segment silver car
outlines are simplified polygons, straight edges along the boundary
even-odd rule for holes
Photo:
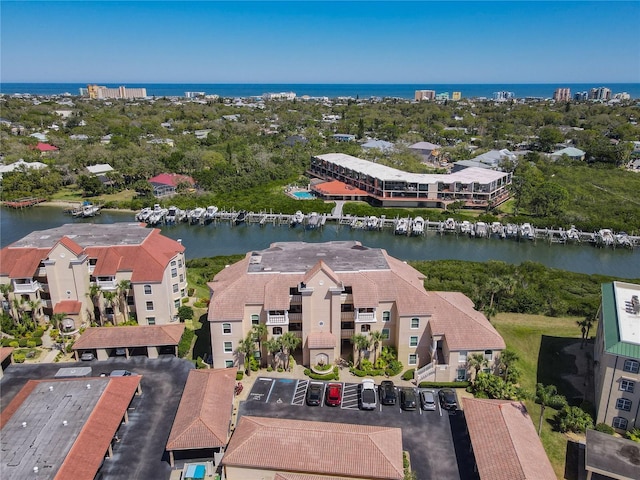
[[[428,411],[435,411],[436,409],[435,392],[432,390],[422,390],[420,393],[420,401],[422,409]]]

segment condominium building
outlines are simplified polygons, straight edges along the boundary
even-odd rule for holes
[[[452,100],[456,101],[461,100],[462,96],[461,92],[457,91],[454,91],[452,94]]]
[[[589,99],[594,100],[607,101],[611,99],[611,90],[606,87],[599,87],[597,88],[592,88],[589,92]]]
[[[161,325],[176,321],[182,298],[187,297],[187,286],[184,247],[181,243],[163,236],[159,229],[149,229],[138,223],[117,223],[113,224],[68,224],[48,230],[36,231],[0,250],[0,284],[11,284],[4,308],[14,314],[29,313],[38,320],[60,313],[73,321],[67,328],[93,322],[101,324],[108,321],[116,324],[135,317],[140,325]]]
[[[414,97],[415,101],[421,101],[425,100],[430,101],[435,99],[436,93],[434,90],[416,90],[415,93]]]
[[[457,200],[462,201],[470,208],[483,208],[487,206],[500,204],[509,198],[508,186],[511,182],[511,173],[477,168],[468,168],[451,174],[424,174],[410,173],[341,153],[330,153],[312,157],[309,171],[310,175],[326,180],[337,180],[366,192],[370,203],[377,206],[444,208],[447,204]],[[312,187],[321,197],[323,193]]]
[[[620,282],[602,284],[602,301],[599,312],[599,320],[594,349],[595,396],[597,416],[596,423],[607,423],[620,432],[640,427],[640,285]]]
[[[120,86],[116,88],[111,88],[104,86],[100,86],[93,84],[95,85],[87,85],[87,91],[90,99],[130,99],[147,97],[146,88],[128,88],[124,86]]]
[[[354,240],[322,243],[286,242],[273,244],[265,250],[249,252],[244,259],[220,272],[209,285],[211,292],[208,319],[211,323],[211,342],[215,369],[244,365],[244,357],[238,354],[238,347],[255,325],[265,324],[269,335],[255,349],[255,355],[264,360],[269,353],[265,348],[265,341],[291,332],[302,340],[297,361],[307,366],[332,364],[340,359],[357,358],[351,340],[354,334],[370,335],[375,331],[381,332],[383,338],[381,346],[393,346],[397,351],[399,360],[407,367],[421,367],[418,378],[439,381],[463,380],[468,377],[467,357],[473,353],[482,353],[487,361],[487,368],[492,368],[498,355],[505,347],[503,339],[484,316],[474,309],[470,299],[458,292],[427,292],[423,284],[424,276],[406,263],[392,257],[383,249],[367,247]]]
[[[554,93],[553,98],[556,102],[566,102],[571,101],[572,97],[570,88],[557,88]]]

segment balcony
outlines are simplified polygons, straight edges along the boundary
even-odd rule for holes
[[[286,312],[283,314],[268,314],[267,317],[266,325],[268,326],[281,325],[288,325],[289,323],[288,313]]]
[[[355,315],[355,322],[365,322],[369,323],[372,322],[376,322],[375,313],[376,312],[356,312]]]
[[[298,294],[294,295],[290,295],[290,303],[293,304],[297,304],[302,302],[302,295]]]
[[[106,280],[102,280],[98,279],[95,284],[102,290],[116,290],[117,288],[117,283],[114,279]]]
[[[341,312],[341,321],[353,321],[355,317],[355,313],[353,312]]]
[[[355,331],[354,329],[342,329],[341,332],[341,339],[349,339],[354,335]]]
[[[289,321],[294,322],[302,322],[302,313],[288,313],[288,315]]]
[[[18,283],[14,280],[14,293],[33,293],[37,292],[40,288],[41,284],[37,281],[33,281]]]

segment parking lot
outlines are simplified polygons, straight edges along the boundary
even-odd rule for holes
[[[318,406],[306,406],[305,397],[310,381],[297,379],[258,377],[255,382],[245,401],[240,404],[239,415],[249,415],[288,418],[302,420],[365,424],[397,427],[402,429],[403,447],[410,455],[412,468],[416,473],[418,479],[442,478],[451,479],[478,479],[473,470],[474,462],[462,412],[450,413],[437,405],[435,411],[423,411],[418,403],[418,409],[411,411],[401,410],[399,401],[394,405],[382,405],[378,402],[376,410],[364,411],[359,409],[358,382],[335,382],[342,383],[342,398],[340,407],[329,407],[324,401]],[[324,393],[329,382],[322,382]],[[415,389],[417,398],[420,389]]]

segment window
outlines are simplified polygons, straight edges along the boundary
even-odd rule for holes
[[[181,289],[181,297],[185,297],[186,295],[186,291],[185,289]]]
[[[410,354],[408,360],[408,364],[411,365],[416,365],[417,363],[417,355],[415,354]]]
[[[171,277],[173,278],[177,277],[177,270],[176,268],[172,268],[171,271]]]
[[[390,337],[390,330],[387,328],[383,328],[382,331],[383,339],[389,339]]]
[[[273,327],[273,331],[272,329],[273,335],[282,335],[282,327]]]
[[[181,301],[178,299],[176,300],[174,300],[174,307],[175,309],[179,309],[181,305]]]
[[[466,379],[467,372],[466,369],[462,368],[458,368],[457,371],[456,381],[465,381]]]
[[[420,324],[420,322],[419,318],[412,318],[410,328],[413,329],[418,329]]]
[[[230,341],[225,341],[223,345],[224,345],[224,352],[227,353],[232,353],[233,351],[232,342]]]
[[[341,312],[353,312],[354,310],[353,304],[341,304]]]
[[[368,324],[364,324],[362,325],[361,326],[361,331],[362,333],[366,333],[370,332],[370,330],[371,326]]]
[[[171,260],[171,265],[172,267],[176,266],[177,263],[174,259],[172,262]]]
[[[412,347],[417,347],[418,343],[418,336],[412,336],[410,337],[409,346]]]
[[[154,325],[156,324],[156,320],[155,317],[147,317],[146,320],[148,325]]]
[[[625,360],[623,370],[626,372],[634,373],[638,373],[640,370],[640,362],[632,360]]]
[[[151,285],[144,285],[144,294],[146,295],[150,295],[152,294],[152,290]]]
[[[178,267],[181,268],[182,268],[183,264],[182,259],[179,259],[178,262]]]
[[[231,324],[229,323],[223,323],[222,326],[222,331],[224,335],[229,335],[232,333]]]
[[[612,426],[617,429],[621,429],[626,430],[628,425],[628,420],[623,417],[614,417],[613,419]]]
[[[635,392],[634,391],[635,382],[630,380],[622,379],[620,383],[620,390],[625,391],[631,393]]]
[[[146,304],[146,310],[148,311],[152,311],[154,310],[154,306],[153,301],[147,301]]]
[[[251,317],[251,321],[252,325],[258,325],[260,322],[260,318],[258,314],[252,314]]]
[[[230,368],[234,367],[234,361],[232,360],[226,360],[225,363],[225,368]]]
[[[486,359],[489,363],[490,362],[493,360],[493,354],[492,350],[485,350],[484,355],[485,361]]]
[[[458,357],[458,362],[461,363],[466,363],[467,361],[467,355],[468,355],[467,351],[460,351]]]
[[[383,311],[382,318],[383,322],[389,322],[390,320],[390,311]]]
[[[345,286],[344,289],[344,293],[346,294],[350,294],[354,293],[352,291],[352,286]]]
[[[178,293],[179,289],[179,288],[178,284],[174,284],[172,285],[173,293]]]
[[[624,398],[618,398],[616,402],[616,409],[627,411],[630,411],[632,403],[631,400]]]
[[[179,282],[182,283],[184,282],[184,276],[185,275],[181,274],[179,276]]]

